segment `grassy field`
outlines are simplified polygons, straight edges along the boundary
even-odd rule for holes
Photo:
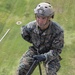
[[[19,61],[23,53],[27,50],[30,45],[29,43],[23,40],[20,34],[20,29],[22,25],[24,25],[30,21],[34,20],[35,18],[34,19],[34,14],[33,10],[38,3],[44,1],[50,2],[54,7],[55,11],[55,18],[52,20],[56,21],[63,27],[65,36],[65,43],[64,48],[61,55],[63,59],[61,62],[61,68],[59,72],[58,71],[58,75],[75,75],[75,49],[74,51],[75,47],[75,20],[74,22],[75,18],[75,0],[37,0],[39,1],[35,0],[0,0],[0,40],[4,34],[8,30],[6,29],[10,29],[9,33],[6,36],[0,43],[0,75],[15,75],[15,73],[19,63]],[[18,21],[22,21],[22,24],[21,25],[17,25],[16,22]],[[36,69],[34,73],[33,75],[38,75],[38,71]],[[37,69],[39,68],[35,68]]]

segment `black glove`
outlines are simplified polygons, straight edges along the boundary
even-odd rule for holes
[[[46,58],[43,54],[41,55],[35,55],[33,56],[34,60],[38,60],[38,62],[45,61],[46,59]]]

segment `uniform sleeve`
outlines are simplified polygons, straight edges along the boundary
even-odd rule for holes
[[[53,60],[57,58],[59,59],[59,56],[62,51],[62,49],[64,45],[64,32],[62,30],[60,33],[56,35],[56,36],[53,40],[52,44],[51,49],[50,51],[44,54],[46,58],[46,62],[48,60]]]
[[[22,26],[21,29],[21,34],[24,40],[25,40],[31,43],[31,39],[30,32],[30,28],[29,28],[26,26]]]

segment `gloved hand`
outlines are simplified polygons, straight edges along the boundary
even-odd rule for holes
[[[45,61],[46,59],[46,57],[42,54],[40,55],[35,55],[33,56],[34,60],[38,60],[38,62]]]

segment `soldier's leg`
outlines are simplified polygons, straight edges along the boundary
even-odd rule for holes
[[[60,64],[58,60],[52,60],[54,61],[46,62],[44,64],[46,72],[46,75],[57,75],[57,72],[60,68]]]
[[[26,75],[26,74],[34,61],[32,57],[32,56],[36,54],[36,52],[32,49],[34,48],[30,48],[25,54],[23,54],[22,58],[21,58],[19,66],[17,71],[17,75]]]

